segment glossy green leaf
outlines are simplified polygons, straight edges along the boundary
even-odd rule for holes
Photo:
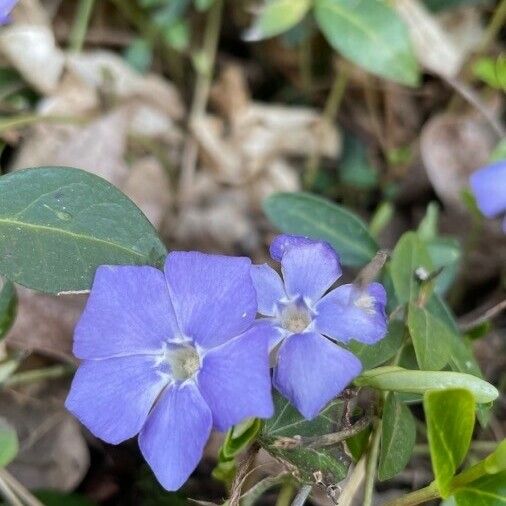
[[[250,41],[255,41],[275,36],[285,32],[300,22],[307,13],[311,5],[311,0],[268,0],[256,19],[252,27],[245,33],[244,38]]]
[[[464,388],[473,393],[476,403],[488,403],[494,401],[499,394],[496,388],[484,380],[468,374],[446,371],[427,371],[409,370],[392,366],[383,366],[362,373],[354,382],[358,386],[369,386],[380,390],[423,394],[430,390],[443,390],[459,388]]]
[[[497,57],[483,57],[477,60],[474,64],[472,70],[475,76],[480,79],[491,87],[498,90],[506,90],[506,56],[500,55]]]
[[[299,447],[292,449],[287,449],[283,442],[284,438],[291,438],[295,436],[316,436],[338,431],[342,425],[343,411],[343,402],[338,400],[330,403],[315,419],[309,421],[303,418],[289,402],[276,393],[274,396],[275,414],[271,419],[266,421],[259,439],[260,444],[274,457],[286,463],[288,467],[294,471],[294,475],[301,481],[305,483],[316,483],[315,473],[322,478],[322,482],[329,485],[341,481],[346,476],[350,462],[343,449],[338,447],[317,448]]]
[[[451,332],[441,321],[436,318],[426,309],[411,303],[409,306],[408,319],[407,321],[409,330],[414,347],[418,364],[421,370],[440,370],[447,364],[450,356],[451,344],[452,337]]]
[[[465,389],[452,389],[443,391],[429,391],[424,394],[424,408],[427,426],[427,432],[434,475],[440,492],[443,498],[448,497],[450,482],[467,454],[471,441],[475,420],[475,400],[472,393]]]
[[[457,490],[454,495],[457,506],[506,506],[506,471],[500,473],[492,475],[487,475]]]
[[[369,262],[377,252],[378,247],[363,221],[354,214],[343,207],[331,202],[326,199],[302,192],[295,193],[278,193],[271,196],[264,201],[264,210],[271,222],[283,232],[308,236],[314,238],[328,241],[336,250],[340,256],[342,263],[349,266],[362,266]]]
[[[419,68],[412,49],[408,30],[397,14],[387,3],[374,0],[315,0],[314,13],[318,24],[331,46],[351,61],[369,71],[383,77],[408,85],[414,86],[418,84],[419,78]]]
[[[387,480],[394,477],[405,468],[411,456],[415,442],[416,436],[416,429],[415,422],[410,410],[404,403],[399,400],[395,394],[389,392],[383,410],[381,429],[382,430],[380,456],[378,470],[378,476],[380,480]]]
[[[5,280],[0,290],[0,340],[4,337],[14,322],[17,306],[17,297],[15,288],[12,282]]]
[[[425,245],[415,232],[406,232],[399,240],[392,254],[390,265],[390,271],[396,295],[399,303],[404,303],[415,300],[419,292],[419,282],[416,278],[415,271],[422,267],[428,274],[433,270],[433,265],[427,249]]]
[[[350,342],[347,347],[361,360],[364,370],[368,370],[384,363],[395,355],[399,350],[403,342],[406,330],[403,322],[395,320],[391,320],[389,324],[388,334],[376,344],[370,345],[363,344],[356,341]]]
[[[4,419],[0,417],[0,468],[7,466],[17,455],[19,448],[18,438],[15,429]]]
[[[503,439],[498,445],[494,452],[488,456],[485,460],[485,469],[488,474],[495,474],[506,470],[506,439]]]
[[[0,177],[0,273],[13,281],[34,289],[51,293],[85,290],[89,289],[97,266],[105,264],[148,264],[161,266],[166,250],[153,227],[137,207],[117,189],[101,178],[81,170],[68,168],[46,167],[19,171]]]

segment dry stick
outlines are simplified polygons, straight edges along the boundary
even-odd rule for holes
[[[27,506],[45,506],[34,496],[19,482],[5,469],[0,469],[0,479],[2,479],[7,483],[10,488],[23,502]]]
[[[239,506],[242,493],[242,487],[256,458],[259,448],[255,443],[248,450],[245,459],[241,463],[234,478],[231,488],[230,499],[229,497],[228,506]]]
[[[381,422],[379,422],[375,430],[371,442],[370,448],[367,454],[366,469],[363,506],[372,506],[373,502],[374,486],[376,474],[381,434]]]
[[[303,506],[305,502],[311,493],[312,487],[311,485],[305,485],[300,488],[291,505],[292,506]]]
[[[486,311],[483,315],[467,323],[463,323],[459,324],[459,329],[464,332],[472,329],[477,326],[481,325],[487,321],[492,319],[499,315],[503,310],[506,310],[506,298],[491,308]]]
[[[198,153],[198,145],[195,139],[191,133],[193,123],[205,113],[210,90],[218,43],[223,5],[223,0],[216,0],[210,10],[208,16],[203,45],[204,59],[206,66],[205,71],[199,70],[189,118],[189,132],[184,147],[182,157],[182,164],[179,189],[179,197],[182,207],[187,206],[190,199],[196,166]]]
[[[20,501],[11,489],[6,481],[0,476],[0,494],[7,502],[11,506],[23,506],[22,502]]]
[[[340,495],[338,499],[339,506],[351,506],[354,502],[355,497],[359,489],[360,489],[365,476],[366,466],[366,455],[363,455],[357,464],[354,468]]]

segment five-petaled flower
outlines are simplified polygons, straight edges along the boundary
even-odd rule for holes
[[[273,259],[280,261],[284,280],[267,264],[252,266],[252,278],[257,292],[259,313],[266,317],[262,320],[273,351],[277,355],[273,378],[274,385],[299,411],[307,419],[313,419],[328,402],[339,394],[362,370],[361,361],[349,351],[332,341],[348,342],[353,339],[366,344],[374,344],[385,336],[387,325],[385,312],[386,296],[383,286],[378,283],[372,283],[362,289],[351,284],[342,285],[324,295],[341,274],[339,259],[336,253],[328,243],[299,236],[281,235],[272,242],[270,251]]]
[[[97,271],[88,303],[75,331],[74,354],[83,360],[75,376],[65,405],[94,435],[115,445],[139,433],[140,449],[162,485],[169,490],[175,490],[183,484],[201,459],[204,446],[213,427],[223,431],[249,417],[269,418],[273,413],[267,343],[264,338],[262,325],[252,325],[257,311],[256,295],[250,275],[250,259],[210,255],[194,252],[175,252],[168,255],[163,272],[149,266],[102,266]]]
[[[10,13],[13,9],[18,0],[0,0],[0,26],[6,24],[10,21]]]
[[[506,160],[501,160],[488,165],[478,170],[471,175],[470,180],[471,187],[476,199],[479,209],[486,217],[491,218],[501,214],[506,213]],[[506,216],[503,221],[503,230],[506,234]]]

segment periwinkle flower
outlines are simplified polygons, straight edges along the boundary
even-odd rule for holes
[[[108,443],[117,444],[138,434],[140,449],[160,482],[167,490],[175,490],[183,484],[201,459],[204,447],[212,428],[223,431],[249,417],[269,418],[273,413],[267,343],[263,336],[263,325],[253,324],[257,310],[256,295],[250,275],[250,259],[205,254],[194,252],[173,252],[168,255],[163,272],[148,266],[103,266],[98,269],[86,307],[75,331],[74,354],[83,360],[74,378],[65,406],[94,434]]]
[[[258,312],[266,318],[261,320],[270,340],[270,345],[277,357],[273,378],[274,385],[299,411],[307,419],[313,419],[328,402],[339,394],[361,371],[362,365],[357,357],[335,342],[348,343],[351,339],[371,345],[384,337],[387,327],[387,321],[385,313],[386,295],[383,286],[378,283],[372,283],[362,289],[351,284],[342,285],[326,293],[342,273],[337,254],[328,243],[299,236],[281,235],[273,240],[270,251],[273,259],[281,262],[282,278],[267,264],[252,266],[252,276],[258,299]]]
[[[14,8],[18,0],[0,0],[0,26],[6,24],[10,21],[10,16],[9,16],[11,12]]]
[[[501,160],[488,165],[478,170],[471,175],[470,180],[471,187],[476,199],[479,209],[486,217],[491,218],[506,213],[506,160]],[[506,216],[503,220],[503,230],[506,234]]]

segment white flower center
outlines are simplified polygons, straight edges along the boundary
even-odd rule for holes
[[[354,305],[358,308],[369,314],[374,314],[375,310],[374,306],[375,300],[374,298],[365,292],[364,292],[354,301]]]
[[[308,310],[303,307],[298,307],[295,305],[290,305],[285,307],[281,313],[281,324],[283,328],[293,333],[299,333],[305,330],[311,322],[311,317]]]
[[[171,373],[174,378],[179,381],[184,381],[190,378],[196,374],[200,368],[200,358],[196,349],[192,346],[182,346],[175,349],[170,350],[166,352],[166,359],[171,368]]]

